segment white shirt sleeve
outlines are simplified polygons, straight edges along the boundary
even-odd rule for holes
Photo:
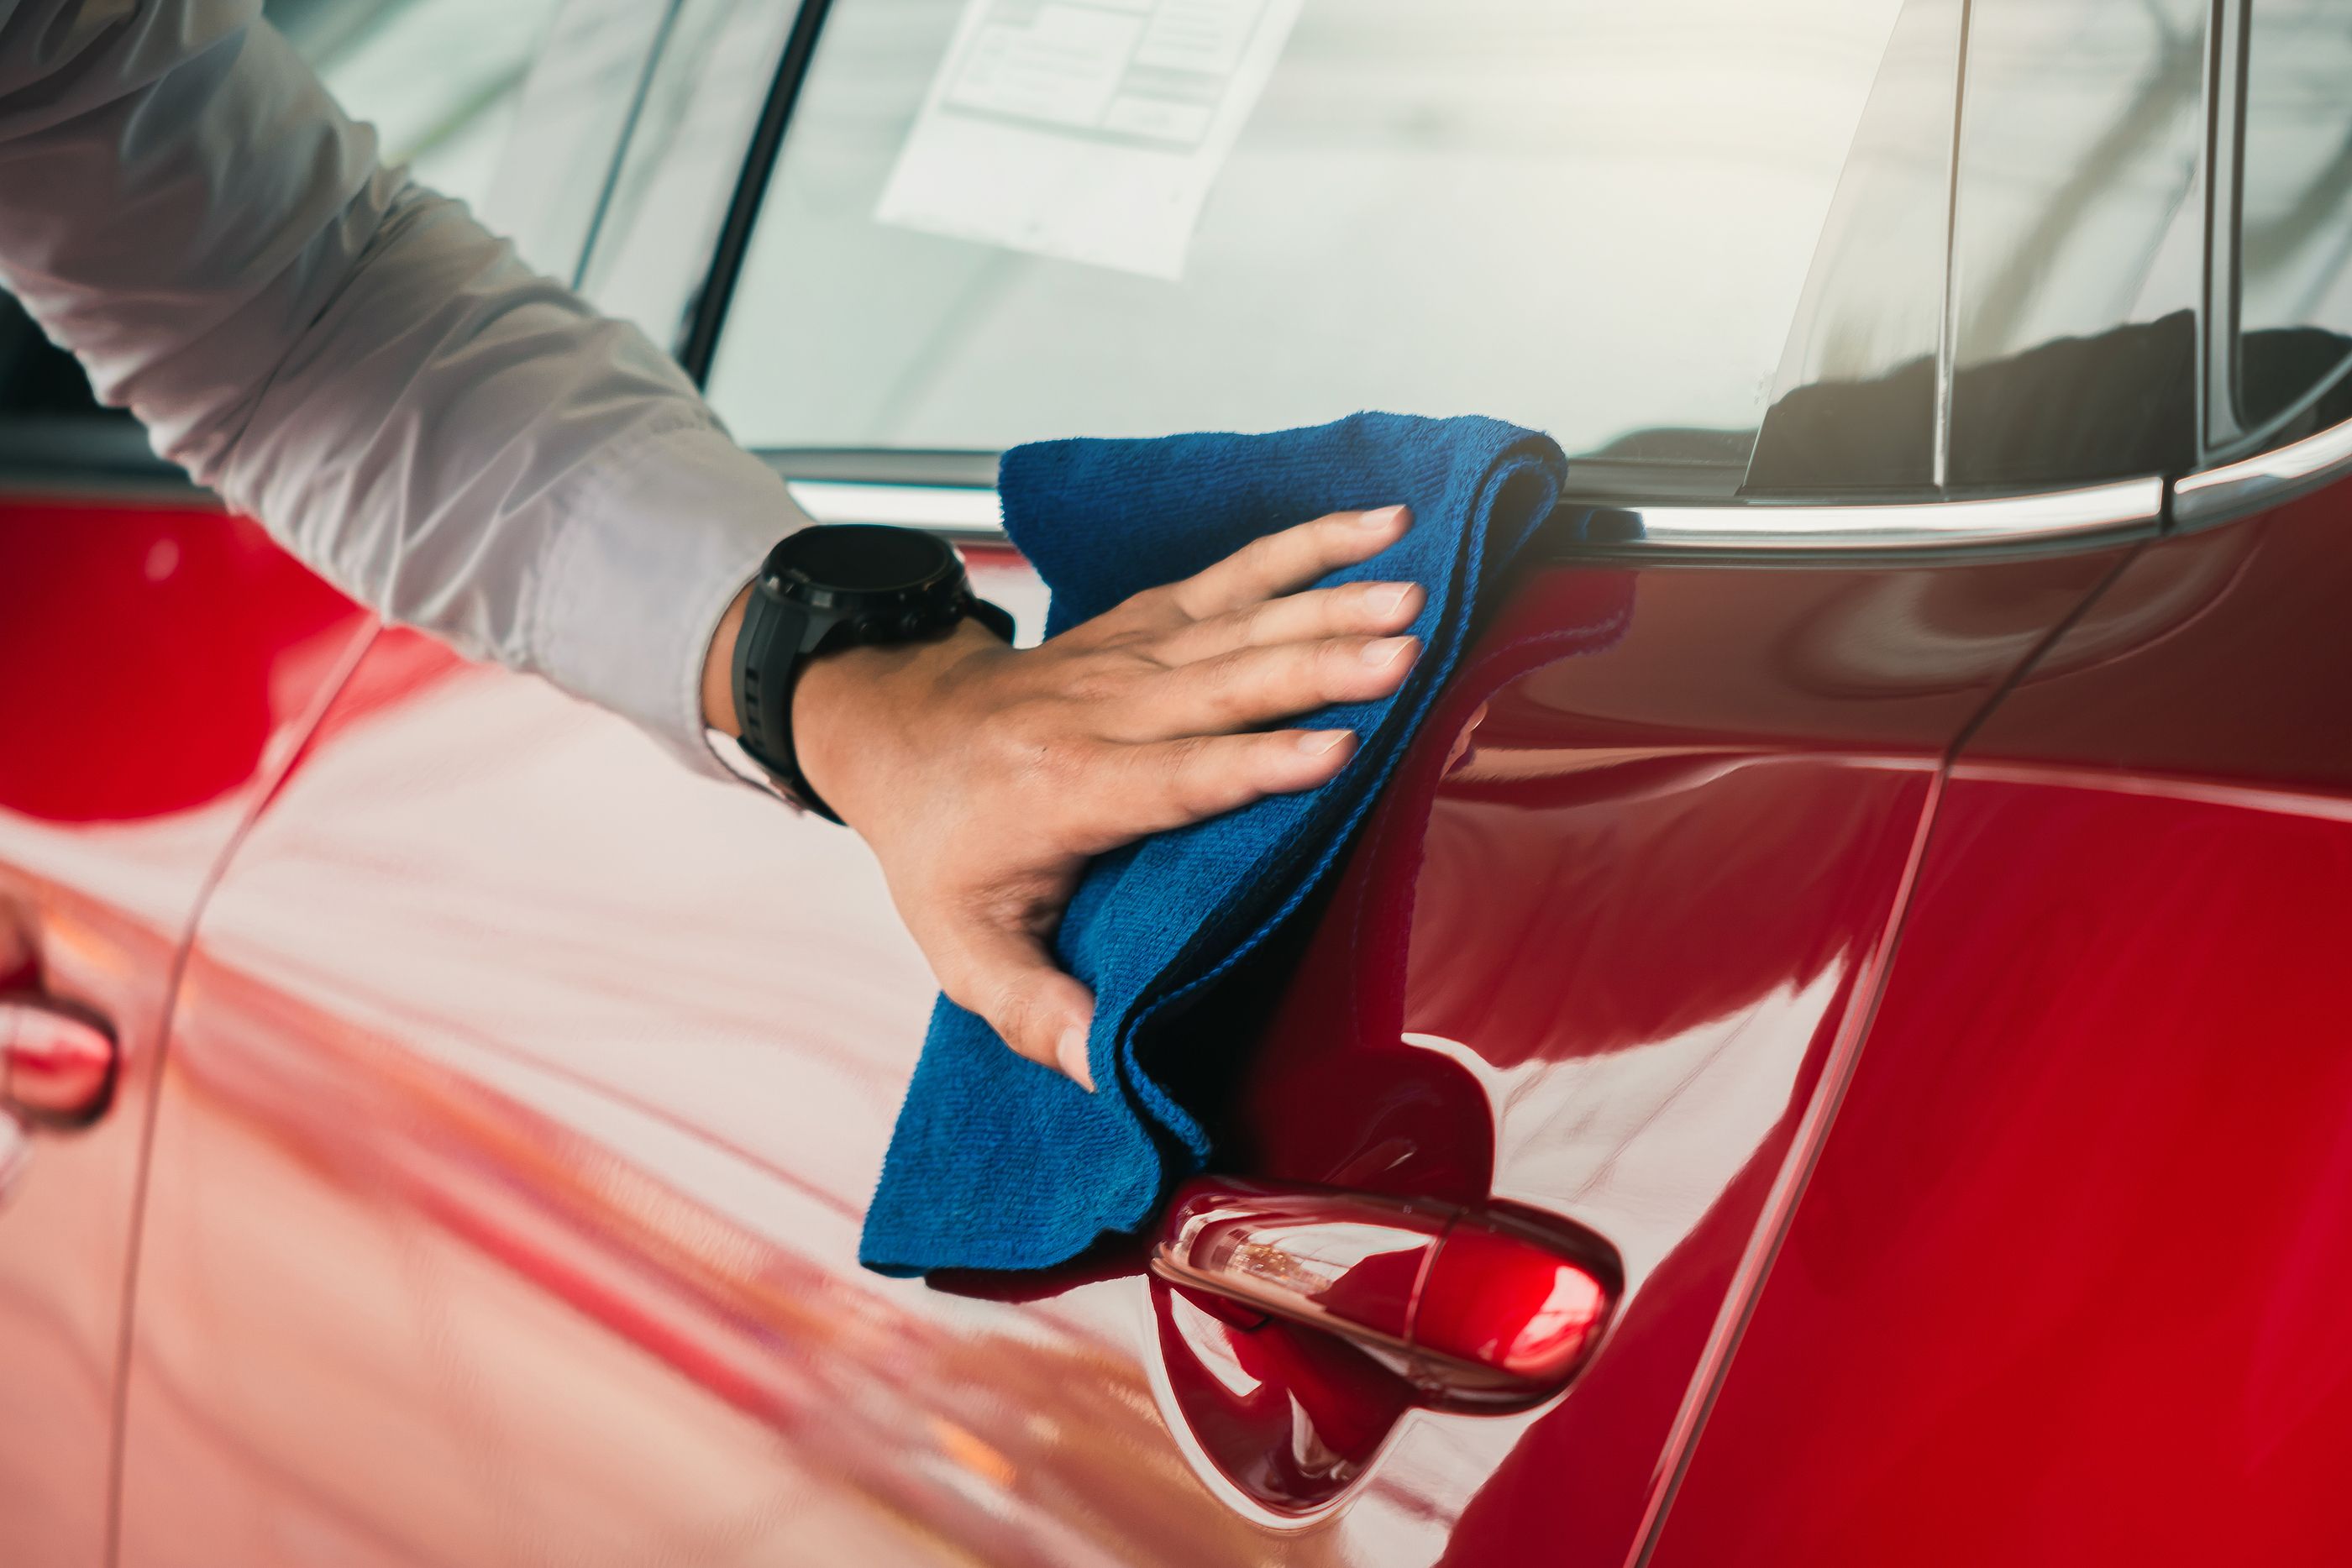
[[[633,327],[604,318],[565,288],[530,271],[462,207],[379,165],[373,130],[348,120],[252,0],[0,0],[0,278],[52,339],[79,357],[101,398],[133,411],[157,447],[338,585],[383,615],[554,683],[636,721],[702,771],[727,774],[703,740],[699,674],[717,622],[770,544],[804,520],[767,466],[734,444],[676,364]]]

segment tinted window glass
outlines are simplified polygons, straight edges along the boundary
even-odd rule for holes
[[[1748,489],[1761,494],[1922,489],[1933,484],[1937,350],[1942,328],[1962,0],[1910,0],[1897,23],[1840,178],[1774,383],[1774,394],[1748,474]]]
[[[2236,385],[2241,423],[2252,432],[2297,413],[2340,371],[2352,341],[2352,0],[2255,0],[2248,29],[2241,238],[2238,257],[2239,357]],[[2263,433],[2273,439],[2302,434],[2298,428]]]
[[[2194,459],[2196,307],[2203,272],[2200,179],[2204,9],[2201,0],[1976,0],[1968,7],[1965,89],[1955,162],[1951,83],[1936,42],[1958,31],[1958,6],[1913,1],[1903,24],[1921,41],[1883,80],[1843,188],[1748,480],[1756,492],[1865,486],[2016,489],[2077,484],[2186,466]],[[1906,265],[1873,264],[1899,248]]]
[[[2195,306],[2201,285],[2203,218],[2200,193],[2205,0],[1975,0],[1971,12],[1958,193],[1948,481],[1955,486],[2024,486],[2082,482],[2188,466],[2194,461]]]
[[[1746,0],[1361,0],[1304,6],[1205,200],[1172,279],[877,221],[877,207],[967,6],[960,0],[835,0],[756,229],[713,370],[713,399],[740,436],[759,445],[992,448],[1049,434],[1286,426],[1373,406],[1427,413],[1486,412],[1550,430],[1571,450],[1723,468],[1737,484],[1770,394],[1825,215],[1901,7],[1895,0],[1810,0],[1762,8]],[[1154,75],[1149,111],[1009,76],[973,119],[1055,119],[1075,137],[1119,141],[1141,157],[1207,123],[1216,89],[1171,68]],[[1051,0],[971,0],[1013,58],[1056,27],[1081,51],[1091,35]],[[1167,5],[1128,0],[1108,8],[1151,27]],[[1199,12],[1269,14],[1284,7],[1239,0]],[[1010,177],[980,159],[981,182]]]

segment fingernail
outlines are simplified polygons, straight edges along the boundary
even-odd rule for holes
[[[1364,594],[1369,606],[1377,612],[1384,613],[1391,612],[1402,607],[1414,591],[1414,585],[1408,583],[1379,583],[1369,586]]]
[[[1091,1094],[1095,1087],[1090,1072],[1088,1055],[1089,1034],[1087,1029],[1074,1026],[1061,1037],[1056,1048],[1056,1060],[1063,1071]]]
[[[1300,732],[1296,742],[1299,750],[1310,756],[1324,756],[1351,739],[1354,732],[1345,729]]]
[[[1374,640],[1365,644],[1360,652],[1360,657],[1366,664],[1376,667],[1384,667],[1395,661],[1417,641],[1410,636],[1400,636]]]
[[[1358,526],[1370,531],[1386,531],[1394,529],[1405,516],[1406,508],[1401,506],[1391,506],[1361,513],[1358,519]]]

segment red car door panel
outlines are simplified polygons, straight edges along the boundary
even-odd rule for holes
[[[12,1564],[80,1564],[104,1562],[119,1344],[146,1114],[178,955],[210,876],[362,641],[365,618],[247,524],[185,503],[139,507],[15,497],[0,507],[0,1031],[13,1011],[47,1009],[103,1026],[118,1056],[109,1108],[89,1125],[60,1125],[26,1103],[0,1107],[0,1514]]]
[[[408,634],[381,637],[210,901],[184,986],[155,1136],[125,1446],[124,1563],[685,1560],[1207,1563],[1508,1560],[1536,1540],[1576,1561],[1622,1560],[1706,1386],[1834,1065],[1859,1025],[1947,747],[2113,558],[1893,570],[1649,569],[1631,573],[1632,627],[1605,653],[1548,663],[1541,634],[1628,585],[1601,568],[1539,571],[1483,643],[1337,885],[1264,1033],[1219,1103],[1236,1173],[1484,1204],[1586,1223],[1624,1254],[1628,1296],[1613,1333],[1565,1397],[1507,1416],[1402,1408],[1360,1426],[1361,1472],[1320,1497],[1263,1496],[1266,1456],[1217,1448],[1186,1350],[1137,1257],[1057,1280],[924,1286],[857,1270],[856,1225],[923,1029],[931,987],[861,848],[846,833],[680,771],[628,729],[523,679],[468,667]],[[1019,569],[997,557],[980,565],[1001,595]]]
[[[2352,1435],[2352,1376],[2340,1310],[2352,1285],[2352,1055],[2345,1048],[2352,861],[2352,773],[2342,740],[2352,726],[2342,608],[2351,589],[2341,486],[2262,517],[2147,547],[1973,738],[1956,766],[1877,1024],[1664,1535],[1660,1563],[2344,1563],[2352,1542],[2336,1481]]]
[[[1469,733],[1462,755],[1427,793],[1447,754],[1432,746],[1399,779],[1358,852],[1248,1074],[1234,1155],[1255,1174],[1475,1202],[1492,1197],[1580,1222],[1615,1244],[1626,1267],[1625,1298],[1611,1336],[1562,1402],[1510,1418],[1410,1417],[1445,1433],[1406,1431],[1376,1474],[1448,1522],[1448,1561],[1622,1563],[1633,1549],[1706,1398],[1744,1301],[1860,1030],[1948,746],[2015,659],[2114,562],[2114,556],[2061,562],[1901,570],[1643,570],[1627,637],[1605,653],[1544,664],[1513,649],[1553,614],[1559,578],[1531,588],[1459,678],[1436,734]],[[1470,1455],[1485,1475],[1471,1493],[1438,1479]]]

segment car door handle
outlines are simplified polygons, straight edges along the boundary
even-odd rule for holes
[[[35,1122],[74,1125],[94,1119],[107,1108],[116,1077],[117,1046],[111,1031],[100,1022],[73,1010],[36,998],[0,999],[0,1103]]]
[[[1603,1333],[1622,1287],[1622,1268],[1606,1241],[1564,1221],[1536,1221],[1512,1212],[1211,1176],[1180,1186],[1150,1260],[1151,1270],[1170,1284],[1211,1299],[1221,1316],[1242,1326],[1275,1316],[1344,1337],[1409,1380],[1433,1404],[1518,1407],[1550,1395],[1572,1379]]]

